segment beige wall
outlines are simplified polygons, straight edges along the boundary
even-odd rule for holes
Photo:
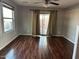
[[[59,36],[63,36],[63,32],[62,34],[63,28],[62,30],[63,24],[63,19],[64,15],[63,14],[63,10],[62,9],[58,11],[58,15],[57,22],[57,35]]]
[[[66,38],[70,41],[74,43],[75,43],[75,37],[76,33],[77,25],[79,25],[79,12],[78,14],[79,10],[79,7],[77,6],[78,7],[73,7],[65,9],[64,8],[63,16],[64,14],[62,22],[63,27],[62,25],[63,32],[62,33],[64,36]]]
[[[4,32],[3,29],[2,16],[1,18],[2,13],[1,15],[2,9],[2,3],[0,3],[0,50],[3,48],[12,41],[13,41],[14,38],[17,37],[18,33],[17,35],[17,30],[18,26],[17,28],[17,23],[15,23],[15,31],[9,32]],[[12,2],[8,0],[1,0],[4,1],[9,4],[15,7],[15,14],[16,12],[15,17],[16,15],[15,20],[13,21],[17,22],[16,18],[17,20],[16,16],[17,17],[17,15],[16,4],[15,4]]]
[[[19,34],[24,35],[28,34],[31,35],[32,33],[32,19],[33,19],[32,15],[32,11],[31,11],[25,7],[18,7],[18,14],[19,12],[18,16],[19,22],[19,27],[18,25],[19,29]]]

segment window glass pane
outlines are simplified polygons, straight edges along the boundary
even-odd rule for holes
[[[13,27],[12,19],[4,19],[4,32],[10,31],[14,28]]]
[[[3,17],[8,18],[12,18],[12,10],[8,8],[4,7],[3,8]]]

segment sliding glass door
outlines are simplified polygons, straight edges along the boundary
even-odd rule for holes
[[[47,31],[48,27],[49,19],[50,14],[40,14],[40,34],[43,35],[47,35]]]

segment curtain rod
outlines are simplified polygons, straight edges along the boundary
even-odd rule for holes
[[[30,9],[30,11],[36,11],[34,10],[45,11],[58,11],[56,10],[48,10],[36,9]]]

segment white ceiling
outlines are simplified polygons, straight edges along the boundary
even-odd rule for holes
[[[33,6],[40,7],[44,7],[44,5],[45,1],[43,0],[14,0],[14,2],[20,5],[27,6]],[[53,7],[62,7],[60,8],[66,7],[77,4],[79,3],[79,0],[57,0],[59,1],[50,0],[56,2],[60,4],[59,6],[51,5],[48,6]],[[41,3],[34,3],[36,2],[43,2]]]

